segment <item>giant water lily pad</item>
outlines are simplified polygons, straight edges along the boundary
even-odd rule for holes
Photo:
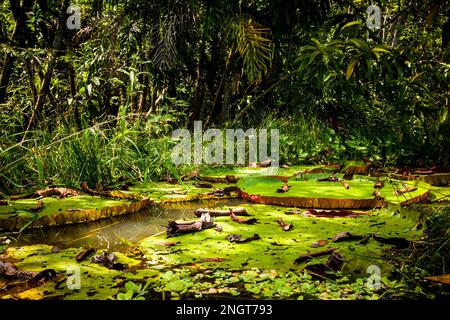
[[[97,299],[105,299],[112,298],[118,293],[120,288],[125,281],[132,278],[136,281],[144,279],[145,280],[156,279],[159,273],[157,271],[148,269],[137,269],[142,262],[119,253],[114,253],[118,262],[126,266],[126,271],[111,270],[106,268],[87,259],[80,263],[76,263],[75,256],[84,249],[70,248],[56,253],[52,252],[52,247],[45,245],[31,245],[33,246],[15,247],[8,248],[3,258],[18,260],[15,265],[22,270],[29,271],[41,271],[47,269],[52,269],[56,271],[58,277],[36,287],[28,288],[25,286],[11,289],[12,293],[6,292],[1,292],[0,299],[20,299],[35,300],[60,298],[72,300]],[[67,278],[75,269],[79,270],[80,279],[79,288],[75,288],[69,285]],[[97,254],[102,252],[98,250]]]
[[[147,197],[135,201],[106,198],[95,196],[84,195],[80,196],[60,199],[50,197],[39,200],[44,206],[40,212],[32,212],[39,201],[35,199],[26,199],[11,201],[6,205],[0,206],[0,228],[6,230],[14,231],[22,228],[28,224],[32,228],[60,225],[88,222],[128,213],[136,212],[149,205],[150,201]]]
[[[286,169],[285,168],[265,167],[267,168],[255,167],[230,167],[208,168],[203,169],[200,173],[202,176],[217,177],[225,177],[228,175],[233,175],[238,178],[244,178],[254,176],[261,176],[274,175],[285,176],[289,177],[300,171],[316,169],[322,168],[323,170],[327,170],[327,168],[321,165],[306,165],[302,166],[291,166]]]
[[[427,183],[433,186],[446,186],[450,185],[450,173],[434,173],[429,175],[421,174],[412,174],[409,178],[412,180],[422,181]],[[401,178],[403,177],[400,175],[396,175],[396,177]]]
[[[350,187],[346,188],[342,182],[322,181],[317,181],[317,175],[313,175],[312,179],[302,180],[289,179],[287,182],[289,186],[289,191],[282,193],[276,191],[284,184],[279,177],[251,177],[240,179],[237,183],[243,197],[253,202],[286,206],[308,207],[334,209],[353,208],[371,208],[383,206],[388,202],[399,204],[405,204],[422,200],[428,196],[430,186],[424,182],[416,181],[408,181],[385,183],[385,185],[380,191],[380,197],[373,196],[375,179],[363,178],[357,178],[346,182]],[[416,190],[398,195],[394,192],[409,186],[413,186],[417,188]]]
[[[237,193],[233,196],[227,195],[222,195],[217,191],[230,186],[230,184],[218,183],[213,183],[211,188],[202,188],[197,186],[199,182],[193,181],[186,181],[179,184],[172,184],[165,182],[150,182],[146,184],[138,184],[130,188],[129,192],[142,195],[149,198],[156,203],[163,203],[182,202],[209,199],[219,199],[236,197]]]
[[[279,207],[264,205],[250,205],[243,205],[251,215],[259,220],[256,225],[245,225],[234,222],[228,217],[218,217],[213,220],[223,228],[221,232],[211,229],[191,234],[187,234],[176,237],[177,245],[172,247],[165,247],[160,244],[167,242],[165,235],[161,235],[147,238],[140,243],[146,253],[146,257],[162,268],[163,266],[190,265],[237,270],[254,268],[284,270],[300,270],[310,263],[324,262],[329,257],[317,258],[305,264],[296,264],[295,260],[298,256],[329,248],[336,248],[347,262],[344,268],[361,273],[370,265],[374,264],[382,266],[383,271],[388,272],[392,267],[382,259],[383,249],[391,247],[371,239],[365,244],[350,242],[332,242],[333,237],[340,232],[345,231],[355,234],[365,235],[375,233],[385,237],[403,237],[411,240],[419,238],[420,232],[416,230],[417,216],[413,213],[404,211],[402,215],[393,215],[385,209],[379,210],[352,218],[329,218],[307,217],[300,214],[290,215],[284,214],[287,210]],[[237,243],[231,242],[226,239],[229,234],[240,234],[245,238],[258,234],[261,239],[245,243]],[[281,218],[294,225],[293,229],[287,232],[279,227],[277,220]],[[312,248],[311,245],[320,240],[328,240],[328,244],[320,248]]]

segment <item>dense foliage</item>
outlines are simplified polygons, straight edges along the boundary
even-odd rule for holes
[[[384,0],[374,1],[383,11],[383,28],[372,31],[366,27],[368,1],[348,0],[237,1],[223,0],[150,0],[108,1],[0,0],[0,190],[4,192],[53,180],[75,185],[86,179],[90,185],[106,185],[123,175],[145,180],[167,174],[176,175],[177,170],[170,161],[169,155],[174,142],[169,138],[173,128],[189,126],[195,120],[202,120],[205,127],[280,128],[282,163],[317,162],[365,156],[388,164],[411,163],[446,164],[449,159],[450,120],[449,116],[450,34],[450,4],[442,0]],[[71,4],[81,7],[81,30],[69,30],[65,24],[72,14],[65,9]]]

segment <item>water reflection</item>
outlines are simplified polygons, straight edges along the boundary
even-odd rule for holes
[[[116,251],[120,251],[125,249],[129,246],[136,243],[146,237],[165,231],[165,226],[169,220],[188,219],[193,218],[193,210],[203,207],[216,207],[242,204],[242,200],[230,199],[232,200],[191,202],[167,205],[156,207],[151,207],[140,212],[133,214],[106,219],[95,222],[42,229],[27,230],[18,238],[18,242],[11,245],[18,246],[37,244],[46,244],[64,247],[93,247],[97,249],[106,248]]]

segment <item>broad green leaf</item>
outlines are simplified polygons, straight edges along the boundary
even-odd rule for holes
[[[361,21],[358,20],[350,22],[343,26],[341,30],[343,30],[349,27],[356,25],[360,25],[361,23]]]
[[[346,80],[349,80],[351,77],[354,71],[355,66],[358,61],[357,60],[353,60],[349,65],[346,72]]]

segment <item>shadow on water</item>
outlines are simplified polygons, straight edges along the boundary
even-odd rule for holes
[[[226,200],[217,200],[211,201],[189,202],[174,204],[168,204],[161,206],[150,207],[137,213],[105,219],[96,222],[41,229],[31,229],[22,233],[14,245],[20,246],[36,244],[45,244],[66,247],[92,247],[97,249],[106,248],[115,251],[121,251],[147,237],[165,231],[165,226],[169,220],[192,219],[194,210],[203,207],[215,207],[237,205],[244,203],[242,200],[232,199]]]

